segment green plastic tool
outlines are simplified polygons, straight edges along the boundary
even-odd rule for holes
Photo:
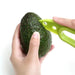
[[[46,29],[49,31],[50,31],[56,34],[60,37],[60,39],[71,45],[73,47],[75,47],[75,40],[72,38],[66,35],[65,35],[63,31],[66,31],[71,33],[75,35],[75,30],[61,25],[59,24],[58,24],[51,19],[46,19],[42,20],[39,20],[40,22],[45,28]]]

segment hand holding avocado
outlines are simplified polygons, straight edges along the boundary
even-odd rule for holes
[[[40,17],[33,13],[29,13],[23,17],[21,21],[21,24],[18,25],[14,34],[14,35],[12,43],[12,51],[11,58],[10,58],[15,70],[16,74],[17,75],[41,75],[41,63],[45,56],[49,51],[49,50],[53,49],[53,46],[51,45],[52,43],[51,33],[44,29],[41,24],[40,24],[38,20],[41,19]],[[54,17],[53,20],[58,23],[62,25],[68,26],[69,27],[75,29],[75,20],[71,20],[62,18],[58,18]]]
[[[17,27],[15,32],[14,35],[12,43],[12,53],[10,58],[15,70],[16,74],[17,75],[41,75],[41,64],[45,56],[44,56],[39,59],[38,53],[39,49],[40,41],[40,34],[38,32],[34,32],[33,35],[32,35],[30,40],[28,54],[27,55],[23,54],[20,42],[20,37],[19,39],[20,30],[19,32],[20,28],[20,23]]]

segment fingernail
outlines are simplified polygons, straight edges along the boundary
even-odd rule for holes
[[[34,32],[32,36],[32,37],[36,39],[37,37],[38,39],[39,33],[38,32]]]

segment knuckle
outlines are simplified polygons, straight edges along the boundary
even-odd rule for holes
[[[37,42],[38,41],[34,40],[29,43],[33,46],[37,46]]]

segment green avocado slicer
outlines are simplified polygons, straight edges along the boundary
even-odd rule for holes
[[[42,19],[44,20],[39,20],[39,21],[45,28],[46,29],[51,32],[55,33],[56,34],[60,37],[60,39],[69,44],[73,47],[75,47],[75,39],[72,38],[66,35],[65,35],[63,31],[66,31],[75,35],[75,30],[61,25],[59,24],[58,24],[51,19]]]

